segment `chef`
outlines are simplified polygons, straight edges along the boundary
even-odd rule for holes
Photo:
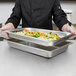
[[[22,27],[31,27],[36,28],[47,29],[51,30],[53,29],[52,26],[52,20],[54,21],[56,25],[59,29],[59,30],[69,32],[73,34],[76,34],[76,31],[72,25],[71,22],[68,21],[66,17],[66,15],[62,9],[60,5],[59,0],[16,0],[15,5],[13,9],[12,13],[8,19],[5,24],[7,25],[1,28],[0,29],[0,33],[1,33],[3,37],[8,38],[8,34],[5,32],[3,31],[8,30],[9,30],[17,28],[17,26],[19,25],[21,18],[22,20]]]

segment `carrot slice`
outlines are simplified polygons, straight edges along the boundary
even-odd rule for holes
[[[58,35],[57,39],[61,38],[59,37]]]

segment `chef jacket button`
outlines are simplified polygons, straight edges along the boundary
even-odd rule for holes
[[[59,10],[61,8],[59,5]]]

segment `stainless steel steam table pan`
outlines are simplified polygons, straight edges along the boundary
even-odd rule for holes
[[[48,30],[43,29],[31,28],[23,28],[21,29],[15,29],[11,31],[8,31],[10,39],[11,38],[13,38],[21,40],[30,42],[34,43],[45,46],[53,46],[62,42],[63,42],[68,39],[71,35],[71,33],[58,31]],[[45,33],[52,32],[59,34],[60,36],[64,36],[62,38],[52,41],[42,39],[38,38],[31,37],[23,35],[13,33],[19,30],[20,30],[24,31],[22,30],[27,29],[31,31],[31,30],[34,31],[47,32]]]
[[[27,42],[15,39],[10,39],[6,41],[8,42],[8,43],[10,47],[11,47],[24,51],[34,54],[47,58],[50,58],[59,54],[67,50],[68,46],[70,43],[71,42],[64,42],[55,46],[44,46],[33,43],[29,42]]]

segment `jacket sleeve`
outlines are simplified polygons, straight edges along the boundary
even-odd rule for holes
[[[70,26],[71,24],[72,23],[67,20],[65,12],[63,11],[58,0],[55,0],[53,8],[53,20],[59,29],[61,30],[61,29],[63,25],[68,23]]]
[[[5,24],[9,23],[9,22],[13,23],[13,24],[15,27],[16,29],[18,25],[19,25],[21,17],[21,11],[20,2],[21,1],[17,0],[16,1],[15,5],[12,11],[12,13],[8,19]]]

